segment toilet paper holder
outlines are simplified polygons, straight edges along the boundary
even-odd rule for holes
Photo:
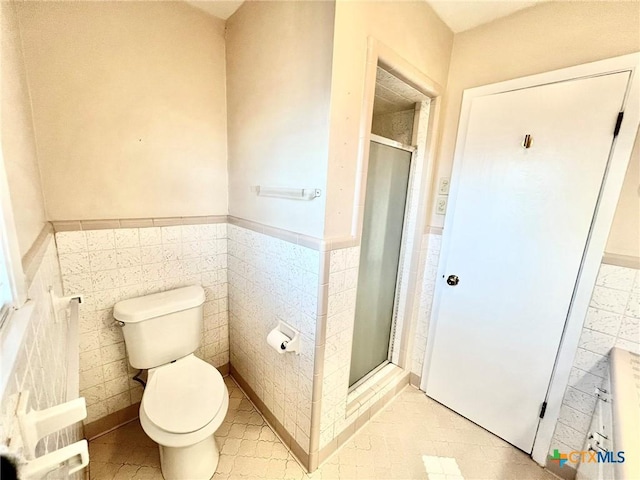
[[[299,344],[300,346],[300,335],[298,331],[286,323],[280,320],[278,321],[278,325],[275,329],[290,339],[283,341],[280,347],[284,352],[300,354]]]

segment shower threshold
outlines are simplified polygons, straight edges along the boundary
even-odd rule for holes
[[[388,365],[391,363],[389,360],[385,360],[385,361],[371,371],[359,380],[349,387],[348,393],[350,394],[356,390],[381,371]]]

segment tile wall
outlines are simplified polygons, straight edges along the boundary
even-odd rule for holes
[[[420,258],[422,277],[420,280],[420,291],[417,320],[413,341],[413,347],[411,357],[411,373],[421,379],[425,352],[435,287],[442,238],[442,234],[424,234],[422,241]]]
[[[424,192],[427,183],[424,173],[427,163],[427,154],[426,147],[427,143],[430,108],[429,101],[416,104],[417,110],[411,111],[411,119],[417,119],[417,129],[407,144],[416,146],[416,150],[413,155],[407,195],[407,201],[402,236],[402,246],[398,277],[397,305],[392,334],[392,361],[398,365],[402,362],[401,358],[405,357],[405,340],[396,332],[412,331],[416,315],[415,295],[419,287],[420,269],[415,268],[416,262],[420,268],[419,258],[422,236],[415,233],[424,231],[420,221],[424,216],[423,210],[426,199]]]
[[[320,258],[321,252],[234,225],[209,224],[127,229],[62,232],[56,233],[61,273],[57,272],[56,247],[51,240],[44,260],[31,285],[30,294],[37,306],[12,386],[2,400],[4,438],[12,433],[11,412],[15,407],[17,389],[29,384],[37,392],[33,403],[40,408],[64,400],[66,384],[65,360],[53,346],[64,340],[50,342],[51,338],[65,338],[64,324],[53,326],[46,295],[48,285],[62,280],[66,294],[81,293],[86,297],[81,310],[80,394],[88,400],[89,422],[139,401],[142,389],[132,381],[120,329],[113,324],[112,307],[117,300],[200,282],[207,291],[203,345],[198,354],[218,367],[230,362],[300,446],[308,452],[309,447]],[[637,270],[603,264],[599,273],[551,448],[566,450],[582,448],[595,402],[594,387],[600,384],[607,366],[607,352],[615,345],[640,353],[640,274]],[[348,379],[360,249],[353,247],[329,251],[329,276],[319,449],[326,447],[367,408],[387,392],[378,392],[357,408],[348,408]],[[441,240],[439,233],[423,236],[421,254],[424,271],[421,281],[419,312],[412,352],[412,374],[421,375]],[[302,355],[281,355],[268,347],[265,338],[281,319],[302,332]],[[46,449],[70,441],[71,432],[65,432],[42,446]]]
[[[316,325],[320,255],[318,251],[234,225],[228,225],[228,262],[231,364],[285,429],[305,452],[309,454]],[[288,353],[280,354],[268,346],[266,338],[271,329],[275,328],[280,319],[301,332],[301,353],[297,355]]]
[[[348,419],[346,413],[355,310],[360,246],[330,251],[329,282],[326,328],[324,368],[322,383],[322,402],[319,449],[322,449],[341,433],[343,429],[357,417],[357,413]]]
[[[411,109],[406,111],[387,113],[374,115],[372,121],[372,133],[378,135],[391,139],[406,145],[412,145],[412,134],[415,114],[415,110]]]
[[[635,269],[602,264],[598,275],[571,372],[550,450],[558,449],[562,451],[582,450],[596,403],[595,388],[601,386],[608,367],[608,354],[611,348],[615,346],[640,354],[640,271]]]
[[[30,391],[31,407],[38,410],[51,407],[77,397],[79,392],[67,392],[67,383],[76,383],[78,373],[68,371],[68,355],[67,351],[68,323],[65,314],[61,312],[61,320],[56,323],[53,312],[49,292],[51,286],[58,295],[62,293],[61,278],[53,235],[49,235],[45,240],[45,253],[28,289],[28,297],[34,306],[19,354],[1,401],[0,420],[0,445],[7,445],[10,452],[19,454],[23,446],[15,413],[18,400],[18,391]],[[77,441],[82,437],[81,428],[75,426],[50,435],[40,442],[35,452],[39,456]]]
[[[322,398],[321,405],[319,450],[331,451],[337,446],[336,440],[345,440],[345,436],[353,434],[358,426],[369,418],[374,405],[379,406],[395,392],[399,384],[407,381],[402,369],[393,366],[383,369],[359,388],[349,394],[349,377],[355,309],[360,247],[351,247],[330,251],[328,298],[324,352],[324,365],[322,381]]]
[[[113,229],[61,232],[55,233],[65,294],[83,294],[85,298],[80,311],[80,391],[87,401],[89,423],[140,401],[142,394],[142,387],[131,378],[134,372],[128,364],[122,332],[113,320],[113,305],[121,300],[198,283],[205,288],[206,298],[204,309],[203,341],[197,355],[219,368],[229,362],[227,287],[227,224],[203,224],[159,227]]]

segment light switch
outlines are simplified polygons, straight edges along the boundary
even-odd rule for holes
[[[447,203],[448,200],[446,196],[438,196],[436,200],[436,214],[443,215],[446,213]]]
[[[438,193],[441,195],[448,195],[449,191],[450,182],[450,178],[447,177],[443,177],[439,179],[438,189]]]

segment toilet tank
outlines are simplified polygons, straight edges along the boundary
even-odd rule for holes
[[[197,349],[201,341],[203,314],[203,304],[206,296],[201,286],[190,286],[126,300],[116,303],[114,307],[114,317],[122,328],[129,362],[136,369],[148,369],[169,363],[192,353]]]

